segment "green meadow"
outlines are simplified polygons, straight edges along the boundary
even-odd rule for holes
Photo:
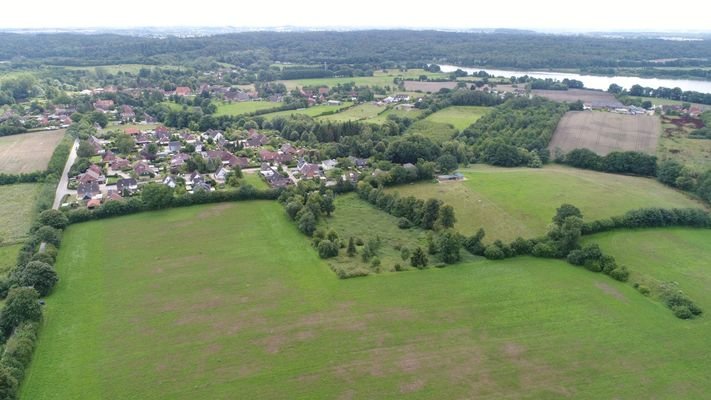
[[[490,112],[493,108],[489,107],[469,106],[450,106],[434,113],[428,116],[425,120],[437,123],[451,124],[456,130],[460,131],[468,127],[482,117]]]
[[[557,207],[564,203],[570,203],[580,208],[586,220],[593,220],[622,214],[629,210],[647,207],[703,207],[700,203],[675,190],[669,188],[652,179],[608,174],[553,165],[539,169],[519,168],[498,168],[478,165],[462,171],[467,179],[456,182],[432,183],[420,183],[389,188],[388,191],[397,191],[403,196],[411,195],[423,199],[435,197],[454,207],[458,221],[456,228],[461,232],[468,235],[483,227],[487,234],[485,241],[501,240],[510,241],[519,236],[527,238],[544,235]]]
[[[246,114],[260,110],[277,108],[284,104],[280,102],[256,101],[246,101],[244,102],[235,102],[229,103],[221,102],[217,103],[217,110],[214,116],[217,117],[225,115],[234,116]]]
[[[27,235],[35,215],[36,202],[38,198],[42,184],[24,184],[4,185],[0,186],[0,239],[5,243],[13,243],[23,240]]]
[[[344,102],[340,105],[326,105],[328,104],[314,106],[306,108],[293,110],[281,111],[267,114],[263,114],[262,117],[269,119],[276,117],[288,117],[292,115],[306,115],[311,117],[315,117],[323,114],[329,112],[337,112],[346,108],[347,108],[353,104],[349,102]]]
[[[387,109],[383,106],[379,106],[372,103],[363,103],[349,108],[337,113],[323,116],[317,118],[318,120],[323,121],[343,122],[346,121],[359,121],[368,122],[372,119],[375,118]]]
[[[448,74],[427,72],[421,69],[412,69],[402,72],[396,69],[392,70],[378,71],[374,71],[373,76],[357,77],[321,78],[289,80],[278,81],[284,84],[288,90],[299,88],[306,86],[324,86],[333,87],[339,84],[344,84],[353,83],[357,86],[379,86],[381,87],[390,86],[392,92],[399,92],[394,82],[395,77],[407,80],[418,80],[420,76],[425,75],[429,78],[439,79],[448,78]]]
[[[21,390],[21,399],[89,399],[380,398],[589,399],[612,398],[705,398],[710,390],[708,349],[711,342],[707,320],[680,321],[659,303],[636,292],[631,286],[559,261],[529,258],[468,262],[441,269],[392,273],[339,281],[287,218],[277,202],[243,202],[168,210],[73,225],[66,231],[56,268],[61,278],[53,294],[46,299],[45,316],[35,355]]]

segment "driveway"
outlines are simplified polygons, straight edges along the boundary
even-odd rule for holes
[[[68,194],[76,194],[76,191],[68,189],[68,180],[69,182],[68,174],[71,167],[74,163],[77,157],[77,150],[79,143],[78,137],[74,142],[72,146],[71,150],[64,169],[57,187],[54,201],[53,205],[53,209],[59,209],[63,197]]]

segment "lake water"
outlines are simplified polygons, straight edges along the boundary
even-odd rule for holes
[[[535,71],[525,71],[503,70],[484,68],[467,68],[448,65],[440,65],[442,72],[452,72],[460,68],[470,74],[479,71],[484,71],[491,75],[498,76],[509,77],[513,76],[518,77],[526,75],[534,78],[543,79],[550,78],[555,80],[572,79],[582,81],[585,87],[591,89],[596,89],[607,90],[612,82],[627,89],[636,84],[646,87],[656,88],[661,87],[673,88],[678,87],[685,91],[694,91],[704,93],[711,93],[711,81],[672,79],[645,78],[625,76],[607,76],[585,75],[570,73]]]

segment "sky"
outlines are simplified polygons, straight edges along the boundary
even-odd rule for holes
[[[42,0],[20,1],[8,0],[0,14],[0,29],[33,28],[70,28],[103,27],[112,28],[198,26],[228,26],[244,28],[290,26],[301,27],[393,28],[397,27],[462,29],[485,28],[509,28],[553,31],[711,31],[708,16],[708,3],[698,0],[680,2],[681,7],[674,7],[670,3],[660,6],[651,1],[600,0],[583,2],[576,1],[476,0],[425,1],[375,0],[342,1],[334,0],[203,0],[195,2],[180,1],[122,0],[118,2],[101,2],[94,0]]]

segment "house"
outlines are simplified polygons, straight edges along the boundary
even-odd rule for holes
[[[133,171],[139,176],[149,175],[153,174],[153,172],[150,166],[147,162],[143,161],[138,161],[133,167]]]
[[[167,127],[160,125],[162,126],[158,126],[154,129],[154,133],[157,135],[169,135],[170,133]]]
[[[104,147],[104,142],[93,136],[92,134],[88,140],[89,144],[93,147],[95,155],[96,154],[102,154],[105,152]]]
[[[183,153],[179,153],[174,155],[171,159],[170,163],[170,167],[172,171],[175,171],[185,164],[188,159],[192,158],[187,154]]]
[[[259,153],[260,160],[264,162],[274,162],[276,159],[279,153],[266,150],[261,150]]]
[[[271,187],[278,188],[285,187],[293,183],[289,178],[282,175],[278,173],[273,173],[270,177],[266,178],[266,179],[268,183]]]
[[[335,106],[339,106],[341,105],[341,101],[335,100],[328,100],[327,103],[327,105]]]
[[[105,163],[110,163],[114,161],[117,158],[114,153],[110,150],[107,150],[102,157],[102,161]]]
[[[224,140],[224,135],[222,131],[209,129],[209,130],[203,133],[202,136],[205,140],[211,139],[215,142],[220,142],[218,141]]]
[[[135,143],[139,145],[144,145],[150,143],[154,140],[152,136],[147,134],[138,134],[135,139]]]
[[[188,87],[180,86],[175,88],[175,95],[180,96],[188,96],[192,94],[192,90]]]
[[[123,179],[119,179],[116,184],[117,192],[124,196],[134,194],[138,189],[137,179],[131,178],[125,178]]]
[[[97,165],[92,165],[87,171],[79,176],[78,181],[81,183],[88,183],[95,182],[99,184],[105,183],[106,179],[101,169]]]
[[[114,201],[120,201],[124,199],[117,191],[113,190],[108,190],[108,192],[105,198],[105,202]]]
[[[125,122],[134,121],[136,117],[136,115],[132,107],[128,105],[122,105],[121,107],[121,111],[120,116],[122,121]]]
[[[181,142],[177,141],[170,141],[168,144],[168,148],[169,152],[174,153],[178,153],[181,149],[182,145]]]
[[[268,137],[265,135],[257,133],[255,130],[251,129],[249,131],[249,135],[247,139],[240,142],[246,148],[253,148],[262,146],[268,143],[269,141]]]
[[[90,209],[94,209],[100,206],[101,204],[101,200],[97,198],[91,198],[87,203],[87,208]]]
[[[119,157],[117,157],[112,161],[109,163],[110,167],[113,171],[117,171],[125,169],[129,167],[131,163],[127,160]]]
[[[134,136],[141,134],[140,130],[138,128],[132,127],[126,127],[128,128],[124,128],[124,132],[129,135]]]
[[[316,178],[321,176],[319,165],[308,163],[302,159],[298,162],[296,170],[302,177],[307,179]]]
[[[335,168],[338,163],[335,159],[330,159],[328,160],[323,160],[321,163],[321,167],[324,171],[328,171]]]
[[[222,166],[213,174],[213,178],[217,181],[219,182],[223,182],[227,179],[227,175],[231,172],[230,170],[223,166]]]
[[[200,191],[204,191],[208,192],[214,190],[209,184],[203,181],[194,184],[192,188],[192,192],[194,193]]]
[[[458,172],[453,174],[447,175],[439,175],[437,176],[437,180],[441,182],[446,181],[459,181],[464,179],[464,175]]]
[[[266,178],[270,178],[273,174],[277,173],[269,164],[265,163],[263,163],[260,170],[260,174]]]
[[[205,180],[203,176],[197,171],[193,171],[193,172],[185,176],[184,176],[186,184],[187,185],[193,186],[198,183],[205,182]]]
[[[94,108],[99,111],[106,112],[110,110],[114,105],[114,101],[112,100],[97,100],[94,104]]]
[[[77,200],[90,200],[95,197],[100,195],[101,193],[99,184],[96,182],[91,182],[87,183],[81,183],[77,188]]]
[[[368,162],[367,159],[359,158],[353,156],[349,156],[349,159],[355,167],[359,168],[363,168],[367,166]]]
[[[164,178],[162,182],[165,185],[171,188],[175,188],[177,184],[177,183],[174,177],[169,175]]]

